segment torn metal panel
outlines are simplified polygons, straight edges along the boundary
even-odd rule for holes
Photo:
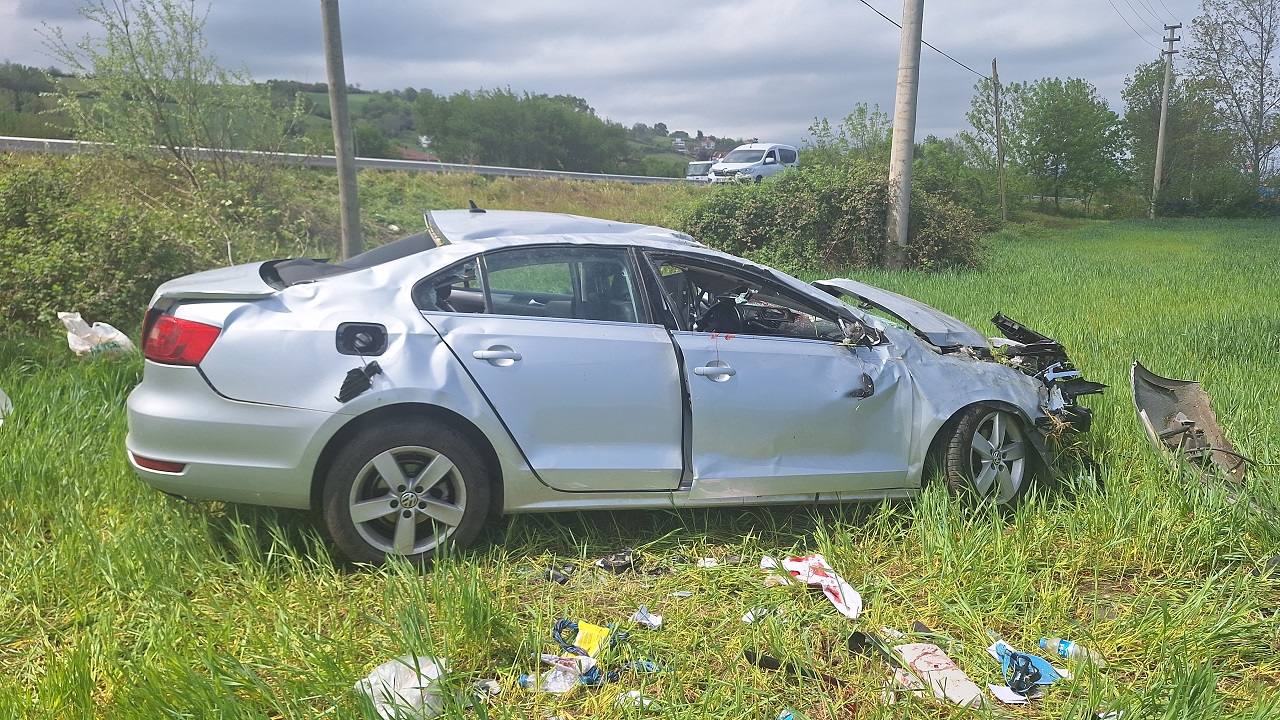
[[[1244,481],[1245,461],[1226,437],[1211,408],[1209,397],[1197,381],[1171,379],[1156,375],[1135,360],[1131,373],[1134,403],[1141,423],[1151,441],[1158,449],[1172,453],[1211,473],[1220,474],[1224,479],[1238,485]]]

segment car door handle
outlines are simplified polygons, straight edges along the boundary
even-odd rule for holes
[[[478,350],[473,352],[473,358],[484,360],[509,360],[518,361],[522,359],[522,354],[513,350],[500,350],[492,349],[490,350]]]
[[[522,359],[522,355],[518,352],[507,346],[501,345],[496,345],[484,350],[477,350],[472,353],[473,357],[479,360],[487,361],[491,364],[498,367],[507,367]]]
[[[709,365],[711,366],[694,367],[694,374],[700,376],[709,377],[713,379],[720,377],[726,378],[736,375],[736,370],[728,365]]]

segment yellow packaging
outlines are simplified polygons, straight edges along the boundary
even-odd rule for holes
[[[577,635],[574,644],[585,651],[590,656],[594,657],[603,646],[610,633],[609,628],[583,622],[579,622]]]

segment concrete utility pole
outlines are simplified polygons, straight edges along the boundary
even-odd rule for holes
[[[905,0],[901,34],[899,66],[889,176],[889,212],[887,226],[888,243],[890,243],[889,268],[903,268],[906,264],[910,197],[923,16],[924,0]]]
[[[344,64],[341,40],[338,0],[321,0],[323,15],[323,27],[328,80],[328,91],[338,173],[342,228],[342,259],[346,259],[363,252],[360,223],[353,135],[348,108]]]
[[[1173,54],[1178,52],[1172,48],[1174,42],[1181,38],[1174,35],[1174,31],[1181,28],[1181,24],[1163,26],[1168,34],[1164,39],[1168,46],[1167,50],[1162,51],[1166,61],[1162,97],[1162,101],[1155,159],[1153,188],[1149,210],[1149,219],[1154,219],[1161,183],[1165,136],[1172,72],[1172,62]]]
[[[1008,222],[1008,213],[1006,193],[1005,163],[1002,133],[1002,124],[1000,94],[1000,86],[997,69],[997,61],[993,57],[992,66],[993,104],[994,112],[995,137],[998,171],[999,202],[1002,222]]]

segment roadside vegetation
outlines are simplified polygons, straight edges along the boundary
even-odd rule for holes
[[[848,717],[844,704],[856,701],[864,718],[957,717],[1091,718],[1097,709],[1125,710],[1125,717],[1256,718],[1280,716],[1280,578],[1262,574],[1268,559],[1280,553],[1277,388],[1280,384],[1276,285],[1241,281],[1241,266],[1262,277],[1279,272],[1270,224],[1257,221],[1077,223],[1072,228],[1024,226],[986,238],[987,269],[926,273],[831,268],[935,304],[981,328],[999,310],[1064,342],[1087,375],[1113,388],[1090,402],[1098,414],[1087,444],[1100,465],[1099,477],[1071,477],[1008,517],[963,508],[934,486],[917,503],[709,511],[585,513],[492,521],[476,547],[421,574],[397,565],[376,569],[335,566],[314,522],[304,513],[185,502],[156,493],[134,478],[123,456],[124,399],[142,370],[138,358],[81,363],[58,336],[13,328],[0,334],[0,383],[15,405],[0,427],[0,556],[0,715],[7,717],[367,717],[351,686],[380,662],[405,654],[437,654],[449,659],[451,688],[494,677],[505,689],[482,710],[452,712],[452,717],[632,717],[613,703],[617,694],[636,688],[663,703],[660,718],[773,718],[786,706],[815,719]],[[879,704],[885,668],[844,650],[849,631],[886,626],[906,630],[917,620],[954,639],[951,654],[978,683],[1000,682],[998,667],[984,652],[987,628],[1027,651],[1043,636],[1067,636],[1105,654],[1110,668],[1052,686],[1046,698],[1023,708],[969,714],[921,699],[896,708]],[[1134,357],[1163,375],[1201,379],[1231,440],[1253,460],[1247,494],[1261,514],[1171,468],[1147,447],[1128,397],[1127,371]],[[537,666],[531,654],[554,651],[550,626],[561,617],[632,630],[606,664],[645,658],[668,669],[560,697],[523,692],[514,680]],[[764,588],[759,558],[819,551],[862,594],[868,608],[860,621],[845,620],[821,596],[795,588]],[[748,666],[741,650],[758,650],[835,675],[845,685],[832,689]],[[637,570],[614,575],[590,565],[623,545],[637,549]],[[642,604],[665,617],[659,631],[628,627],[626,619]],[[547,566],[578,566],[564,586],[545,580]],[[739,618],[754,606],[784,610],[750,626]],[[717,568],[695,567],[702,556],[721,560]]]

